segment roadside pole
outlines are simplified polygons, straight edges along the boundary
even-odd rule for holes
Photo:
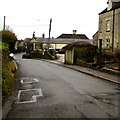
[[[3,31],[5,31],[5,26],[6,16],[4,16],[4,20]]]
[[[50,20],[49,28],[49,32],[48,45],[48,50],[50,46],[50,37],[51,29],[52,17]]]

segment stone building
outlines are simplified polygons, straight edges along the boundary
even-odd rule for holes
[[[117,48],[120,48],[120,0],[108,0],[107,5],[108,3],[108,7],[100,13],[99,14],[99,23],[98,38],[98,47],[102,49],[111,49],[112,51]]]
[[[98,30],[93,36],[93,45],[98,46]]]

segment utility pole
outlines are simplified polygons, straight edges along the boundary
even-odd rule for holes
[[[49,37],[50,39],[51,27],[52,19],[50,19],[49,30]]]
[[[50,46],[50,42],[49,44],[50,40],[50,37],[51,29],[52,17],[50,20],[49,29],[49,33],[48,46],[48,50]]]
[[[5,31],[5,22],[6,16],[4,16],[4,20],[3,31]]]

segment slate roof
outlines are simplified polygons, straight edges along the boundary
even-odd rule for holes
[[[114,2],[119,2],[120,0],[108,0]]]
[[[68,50],[75,46],[81,46],[92,45],[92,44],[86,41],[78,41],[80,42],[71,43],[62,48],[62,49],[67,50]]]
[[[26,42],[32,40],[32,38],[25,38],[24,42],[25,40]]]
[[[90,39],[84,34],[62,34],[58,37],[56,38],[63,38],[76,39]]]
[[[120,8],[120,0],[119,0],[118,4],[116,4],[113,8],[108,11],[107,8],[105,9],[100,13],[99,14],[99,15],[113,10]]]
[[[65,39],[57,38],[51,38],[50,40],[47,38],[36,38],[35,44],[36,42],[36,44],[39,43],[45,43],[58,44],[67,44],[81,41],[85,41],[91,43],[92,43],[92,40],[88,39],[71,39],[65,38],[67,39],[63,38]]]

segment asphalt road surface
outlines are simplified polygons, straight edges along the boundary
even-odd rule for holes
[[[120,91],[117,84],[114,84],[94,77],[75,71],[71,69],[40,60],[24,59],[21,58],[21,54],[17,54],[15,57],[18,64],[19,69],[18,70],[18,78],[17,80],[19,84],[17,93],[15,97],[15,101],[12,108],[7,117],[8,118],[117,118],[119,113],[119,97]]]

